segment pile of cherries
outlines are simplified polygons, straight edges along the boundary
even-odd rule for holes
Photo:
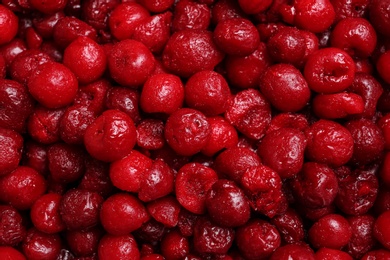
[[[199,260],[349,260],[390,260],[390,0],[42,0],[1,0],[0,9],[0,259],[61,260]]]

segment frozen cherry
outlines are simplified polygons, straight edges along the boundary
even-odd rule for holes
[[[266,134],[260,143],[257,151],[264,164],[277,172],[282,179],[289,178],[296,176],[301,169],[304,161],[304,155],[306,144],[306,137],[301,131],[291,128],[282,128]]]
[[[319,259],[326,260],[321,258],[317,258],[317,255],[314,255],[314,253],[312,249],[311,249],[309,245],[303,243],[301,244],[289,244],[282,246],[275,250],[275,251],[269,259],[272,260],[287,260],[292,259],[319,260]]]
[[[377,170],[375,166],[367,169],[358,169],[354,170],[351,174],[339,178],[339,191],[336,198],[335,202],[338,208],[343,212],[350,215],[359,215],[367,213],[369,209],[373,206],[378,192],[378,180],[375,174]]]
[[[248,89],[237,93],[234,97],[229,103],[228,107],[225,113],[225,118],[242,133],[249,138],[258,140],[264,136],[266,130],[271,120],[271,112],[270,105],[268,101],[259,91],[252,89]]]
[[[353,258],[347,253],[340,250],[327,248],[323,247],[318,250],[315,255],[315,259],[322,260],[353,260]]]
[[[322,208],[330,205],[334,200],[338,192],[338,181],[336,176],[334,172],[331,168],[326,165],[312,162],[308,162],[303,165],[302,170],[296,179],[292,179],[292,186],[294,194],[298,201],[307,207],[312,208]]]
[[[127,114],[118,110],[106,110],[103,114],[96,119],[92,124],[87,127],[84,138],[84,142],[87,150],[93,157],[103,161],[110,162],[121,159],[130,153],[136,142],[136,129],[132,120]]]
[[[336,214],[328,214],[320,219],[312,225],[308,232],[309,240],[312,246],[316,248],[327,247],[333,249],[339,249],[346,245],[349,241],[352,235],[351,228],[348,222],[343,216]],[[332,238],[337,237],[337,240]]]
[[[107,60],[106,55],[102,47],[90,38],[83,36],[84,37],[79,37],[70,43],[67,47],[64,52],[63,61],[64,65],[68,67],[75,75],[79,82],[82,84],[90,83],[96,80],[102,76],[106,68],[107,64]]]
[[[249,88],[253,88],[258,87],[259,79],[265,68],[269,66],[271,62],[265,43],[260,42],[257,49],[249,55],[245,56],[227,56],[224,63],[226,72],[226,77],[229,81],[232,86],[243,89]],[[221,1],[217,2],[220,3]]]
[[[180,234],[177,230],[173,230],[164,236],[161,242],[161,251],[162,255],[166,258],[163,259],[183,259],[189,254],[190,250],[190,245],[187,237],[184,236]]]
[[[214,40],[218,47],[227,54],[232,55],[241,56],[245,56],[250,54],[255,51],[258,46],[260,42],[259,34],[256,28],[249,20],[241,18],[233,18],[222,21],[218,23],[213,33]]]
[[[346,247],[346,250],[349,254],[357,259],[359,259],[366,253],[373,248],[376,242],[373,234],[373,230],[375,219],[372,215],[361,215],[359,216],[353,216],[348,219],[352,231],[352,235],[350,240]]]
[[[261,164],[261,160],[257,154],[253,151],[248,148],[238,147],[234,147],[225,150],[217,156],[215,160],[214,167],[220,176],[223,176],[234,181],[238,184],[241,180],[241,178],[248,168],[254,166],[258,166]]]
[[[189,156],[198,153],[206,144],[208,140],[211,131],[210,126],[208,122],[206,117],[199,111],[192,109],[186,108],[182,108],[171,114],[166,123],[165,128],[165,137],[167,142],[171,148],[181,155]]]
[[[146,208],[150,215],[157,221],[163,224],[167,227],[174,227],[178,224],[179,218],[179,214],[181,209],[181,205],[178,203],[177,199],[171,196],[167,196],[160,198],[153,201],[147,204]]]
[[[334,167],[342,166],[348,162],[351,158],[353,153],[354,143],[352,136],[346,128],[335,122],[327,120],[319,120],[310,126],[305,132],[306,138],[307,138],[306,155],[311,161],[328,164]]]
[[[222,226],[229,227],[235,227],[240,226],[244,224],[249,220],[250,216],[250,208],[248,200],[245,195],[243,191],[233,182],[228,180],[219,180],[214,183],[210,190],[208,191],[205,202],[206,209],[212,220]]]
[[[0,14],[1,18],[0,25],[0,45],[2,45],[9,42],[16,36],[18,29],[18,17],[9,9],[5,6],[4,5],[0,5]]]
[[[339,48],[347,52],[350,56],[354,57],[365,58],[370,56],[373,52],[375,48],[377,38],[375,30],[372,26],[366,19],[362,18],[345,18],[339,22],[333,30],[331,36],[331,43],[332,47]]]
[[[77,189],[73,189],[66,192],[63,196],[60,203],[60,211],[61,217],[64,223],[68,230],[84,230],[96,226],[99,222],[99,211],[101,206],[103,202],[103,199],[98,193],[85,190]]]
[[[389,64],[390,58],[390,51],[387,51],[381,55],[377,61],[376,66],[377,69],[379,73],[383,80],[384,80],[388,83],[390,83],[390,78],[389,74],[390,68]]]
[[[208,29],[210,24],[211,16],[210,8],[204,4],[186,0],[182,0],[177,2],[174,9],[174,13],[172,23],[172,31],[178,31],[188,29],[200,29],[204,30]]]
[[[116,6],[112,11],[109,16],[108,20],[108,24],[111,33],[115,38],[119,40],[123,40],[131,38],[132,34],[133,34],[136,27],[149,17],[149,12],[141,5],[135,2],[129,2],[127,3],[122,3]]]
[[[260,83],[259,84],[260,90],[275,108],[283,112],[295,112],[300,110],[306,106],[310,98],[310,90],[305,79],[298,69],[291,65],[287,64],[278,64],[269,67],[265,70],[260,79]]]
[[[136,123],[140,122],[139,103],[139,98],[140,94],[135,90],[127,88],[121,87],[113,87],[107,90],[107,94],[105,100],[105,106],[109,109],[117,109],[125,113]]]
[[[146,172],[152,165],[152,160],[146,156],[135,150],[132,150],[127,156],[121,159],[114,162],[110,165],[110,169],[109,173],[110,175],[110,179],[114,186],[122,190],[130,192],[139,192],[141,185],[141,181],[146,177]]]
[[[369,15],[370,21],[377,31],[386,36],[390,36],[390,20],[388,14],[388,9],[387,7],[389,6],[390,2],[389,0],[372,0],[369,6]]]
[[[292,64],[296,66],[300,66],[306,53],[306,48],[307,48],[304,36],[299,29],[294,28],[290,27],[280,28],[274,35],[272,35],[268,41],[267,46],[271,57],[274,61],[282,63],[288,63]]]
[[[147,79],[147,80],[143,86],[140,98],[140,104],[143,111],[147,113],[162,113],[171,114],[177,110],[182,107],[184,99],[184,87],[182,82],[180,78],[172,74],[156,74]]]
[[[136,88],[144,84],[155,68],[155,58],[149,49],[143,43],[133,40],[128,39],[115,43],[108,54],[108,66],[111,77],[116,81],[123,86]]]
[[[202,112],[208,116],[213,116],[224,113],[227,108],[228,101],[231,96],[229,86],[224,77],[220,74],[216,72],[209,70],[205,70],[194,74],[188,80],[185,85],[185,98],[186,104],[190,107],[198,110]]]
[[[201,152],[207,156],[212,156],[225,148],[232,148],[237,146],[238,140],[238,135],[236,129],[223,118],[221,117],[212,117],[207,119],[211,127],[211,131],[209,139],[205,146],[202,148]]]
[[[201,253],[224,254],[228,251],[233,244],[235,234],[233,228],[228,228],[222,227],[204,218],[199,218],[196,222],[194,228],[194,236],[193,234],[194,242],[194,248],[197,252]]]
[[[0,127],[7,128],[14,130],[18,132],[24,132],[26,128],[27,119],[33,111],[34,105],[34,100],[28,91],[27,87],[15,81],[6,79],[0,79]]]
[[[158,159],[153,161],[151,166],[147,169],[144,175],[141,179],[140,185],[140,189],[138,195],[139,199],[144,202],[148,202],[165,196],[169,194],[173,191],[174,187],[175,178],[173,169],[166,163],[162,159]]]
[[[386,211],[379,215],[374,224],[373,231],[374,236],[386,249],[390,249],[390,233],[388,223],[390,219],[390,211]]]
[[[119,236],[128,234],[133,231],[141,227],[142,224],[149,220],[150,217],[144,206],[141,201],[132,195],[124,193],[117,193],[117,194],[110,196],[102,205],[100,213],[100,217],[101,223],[104,228],[109,234]]]
[[[61,183],[70,183],[75,181],[81,178],[84,173],[85,169],[84,164],[84,158],[85,156],[84,151],[75,146],[68,145],[63,143],[56,143],[49,147],[47,152],[48,164],[50,175],[54,181]]]
[[[23,222],[22,216],[20,214],[14,207],[6,205],[0,205],[0,246],[15,246],[22,242],[26,235],[26,228]],[[0,255],[1,257],[1,252]]]
[[[43,176],[33,169],[29,167],[23,166],[18,166],[15,170],[5,176],[1,177],[0,182],[0,196],[1,200],[10,204],[16,208],[22,210],[30,209],[36,200],[45,193],[46,189],[46,181]]]
[[[297,212],[290,208],[287,211],[280,215],[275,216],[271,221],[272,224],[276,226],[283,240],[284,241],[290,244],[301,241],[305,238],[305,232],[302,219]]]
[[[154,119],[144,119],[137,127],[137,145],[142,148],[150,150],[155,150],[159,149],[163,147],[165,143],[164,132],[164,124],[165,123],[160,120]]]
[[[84,257],[92,255],[97,251],[99,241],[103,234],[103,230],[99,227],[95,227],[86,231],[82,231],[78,230],[74,231],[67,231],[65,237],[66,235],[66,240],[72,252],[76,255]]]
[[[157,0],[138,0],[137,2],[144,6],[147,9],[151,12],[157,13],[165,11],[171,7],[174,3],[174,0],[165,0],[161,1]]]
[[[140,253],[138,248],[137,243],[132,234],[127,234],[119,236],[115,236],[107,234],[99,241],[98,252],[98,256],[100,260],[126,259],[130,259],[139,260],[140,258]]]
[[[367,164],[374,161],[379,158],[382,154],[384,147],[384,139],[383,134],[379,127],[374,123],[370,120],[366,119],[361,119],[359,120],[352,120],[346,123],[345,126],[350,132],[353,138],[354,142],[353,154],[351,160],[352,164],[361,165]]]
[[[31,220],[34,225],[38,230],[48,234],[54,234],[59,232],[65,229],[65,225],[61,217],[59,209],[62,197],[61,195],[54,193],[49,193],[42,196],[36,200],[31,208],[30,215]]]
[[[247,169],[241,178],[240,183],[249,200],[250,205],[254,210],[271,218],[278,214],[282,214],[287,208],[287,201],[282,191],[282,182],[278,174],[270,168],[266,166],[258,165]]]
[[[30,228],[27,232],[26,238],[24,240],[22,246],[23,251],[27,258],[33,260],[49,260],[56,259],[60,253],[62,245],[61,244],[61,239],[59,234],[47,234],[40,231],[34,228]]]
[[[216,65],[221,62],[224,56],[222,52],[218,49],[213,40],[211,32],[204,30],[196,30],[186,29],[173,34],[168,41],[163,52],[162,59],[164,67],[178,76],[189,77],[197,72],[204,70],[213,70]]]
[[[265,259],[271,256],[274,251],[280,246],[281,242],[280,236],[276,228],[271,224],[263,220],[255,219],[240,227],[237,230],[235,243],[237,244],[239,250],[245,258],[250,260],[261,259]]]
[[[20,162],[22,153],[23,145],[23,139],[21,135],[14,131],[9,129],[1,128],[0,126],[0,175],[4,175],[16,169]]]
[[[30,92],[33,97],[39,102],[46,107],[51,108],[57,108],[62,107],[68,105],[72,102],[76,95],[78,88],[78,83],[76,78],[74,74],[65,66],[59,63],[53,62],[43,64],[38,68],[36,73],[32,75],[28,81],[27,85]]]
[[[304,76],[307,81],[309,86],[313,91],[323,93],[336,93],[344,90],[351,85],[354,79],[355,71],[355,65],[351,57],[345,52],[336,48],[323,48],[313,53],[308,59],[305,65],[304,72]]]
[[[218,181],[218,177],[214,170],[206,166],[202,165],[198,163],[191,163],[183,166],[178,172],[176,177],[175,186],[175,191],[178,202],[186,209],[193,213],[200,214],[204,213],[205,209],[205,202],[207,193],[211,188],[214,183]]]

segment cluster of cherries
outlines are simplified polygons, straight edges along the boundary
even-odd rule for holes
[[[0,0],[0,259],[24,260],[203,260],[352,260],[390,260],[390,0],[68,0]]]

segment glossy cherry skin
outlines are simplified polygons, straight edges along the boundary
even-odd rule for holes
[[[172,0],[157,1],[153,0],[140,0],[136,2],[140,3],[142,5],[151,12],[157,13],[162,12],[170,8],[174,3],[174,1]]]
[[[236,243],[242,255],[247,259],[260,259],[269,257],[280,245],[280,236],[276,228],[272,225],[265,221],[259,219],[255,219],[242,226],[237,229],[235,244]]]
[[[272,224],[276,226],[283,240],[284,241],[290,244],[304,240],[305,232],[302,219],[297,212],[290,208],[287,211],[280,215],[275,216],[271,221]]]
[[[46,107],[51,108],[56,108],[63,107],[70,104],[75,97],[78,89],[78,83],[76,78],[74,74],[66,67],[59,63],[53,62],[51,63],[46,63],[40,66],[39,67],[37,73],[33,75],[30,78],[27,85],[30,92],[33,97],[39,102]]]
[[[102,205],[100,212],[100,216],[101,222],[104,228],[109,234],[118,236],[119,235],[125,235],[139,228],[144,223],[149,220],[149,215],[144,207],[141,203],[141,201],[132,195],[123,193],[118,193],[108,198]]]
[[[26,235],[26,228],[21,215],[14,207],[6,205],[0,205],[0,244],[3,246],[15,246],[22,242]]]
[[[348,243],[352,235],[350,226],[347,220],[343,216],[336,214],[330,214],[321,218],[315,223],[312,226],[309,230],[309,240],[312,246],[316,248],[325,247],[335,249],[339,249],[344,246]],[[337,234],[337,240],[333,239]]]
[[[67,47],[64,52],[63,63],[73,72],[80,83],[83,84],[91,83],[101,77],[105,70],[107,65],[107,60],[106,55],[102,47],[90,38],[84,36],[76,39],[70,44]]]
[[[384,80],[388,83],[390,83],[390,78],[388,74],[390,70],[389,62],[390,58],[390,52],[388,51],[387,51],[380,56],[377,62],[376,67],[379,73],[383,80]]]
[[[347,0],[331,0],[332,4],[336,13],[335,23],[345,18],[352,17],[350,18],[366,17],[368,14],[370,3],[372,1],[366,0],[355,0],[351,1]]]
[[[387,8],[390,3],[390,1],[386,0],[383,1],[379,0],[374,0],[369,7],[369,13],[370,21],[377,31],[386,36],[390,36],[389,24],[390,26],[390,20],[388,16],[387,9]]]
[[[316,259],[321,260],[328,260],[332,259],[343,260],[350,260],[354,259],[347,253],[340,250],[327,248],[323,247],[325,248],[320,248],[316,253],[315,255]]]
[[[44,194],[46,190],[46,180],[38,172],[33,169],[29,167],[23,166],[19,166],[9,174],[1,177],[0,181],[0,185],[1,189],[0,196],[1,200],[8,203],[12,205],[16,208],[20,210],[25,210],[30,208],[38,198]]]
[[[319,120],[310,126],[305,132],[306,138],[307,138],[306,155],[310,160],[331,165],[331,166],[336,167],[346,164],[352,157],[354,144],[352,136],[346,128],[335,122],[328,120]]]
[[[258,86],[260,76],[266,67],[270,65],[271,61],[265,43],[260,42],[257,49],[249,55],[245,56],[227,56],[225,62],[225,69],[227,73],[226,77],[229,81],[229,83],[238,88],[246,89],[247,88],[254,88]]]
[[[61,217],[64,223],[68,230],[84,230],[96,226],[99,222],[99,211],[101,206],[103,202],[103,199],[98,193],[85,190],[77,189],[73,189],[67,191],[63,196],[60,203],[60,211]]]
[[[140,260],[140,253],[137,244],[132,234],[128,234],[120,236],[114,236],[107,234],[99,241],[98,251],[98,255],[99,259],[104,260],[110,260],[129,259]]]
[[[181,108],[170,115],[166,123],[165,128],[165,133],[164,133],[166,140],[170,147],[174,150],[181,155],[188,156],[193,155],[201,150],[206,144],[211,131],[210,126],[208,122],[206,117],[199,111],[193,109],[185,108]]]
[[[0,257],[3,259],[21,260],[26,260],[26,257],[20,252],[12,247],[8,246],[0,246]]]
[[[67,231],[65,237],[68,244],[72,252],[76,255],[82,257],[86,257],[95,254],[97,251],[99,241],[103,235],[103,230],[99,227],[93,228],[86,231]]]
[[[224,254],[228,251],[233,244],[235,233],[232,228],[225,228],[218,225],[212,222],[206,218],[199,218],[196,222],[194,228],[194,236],[193,234],[194,242],[194,248],[198,253]]]
[[[298,244],[289,244],[282,246],[275,250],[275,251],[270,258],[270,260],[281,260],[294,259],[301,260],[299,259],[305,260],[303,259],[312,260],[317,259],[313,251],[310,247],[309,245],[302,243],[303,244],[296,243]]]
[[[242,176],[240,182],[242,188],[249,200],[250,205],[252,209],[265,215],[271,218],[278,214],[282,214],[287,208],[287,201],[282,191],[282,182],[278,174],[270,168],[262,165],[261,165],[248,168]]]
[[[213,41],[212,33],[205,30],[195,30],[187,29],[174,33],[168,41],[163,52],[162,59],[164,67],[178,76],[189,77],[197,72],[204,70],[213,70],[216,65],[222,61],[224,55],[217,47]]]
[[[155,67],[155,59],[153,55],[150,51],[145,45],[140,42],[133,40],[127,39],[114,44],[111,50],[108,55],[108,66],[111,77],[116,81],[123,86],[129,87],[136,88],[144,84],[153,71]],[[136,60],[138,62],[132,62]]]
[[[334,172],[331,168],[326,165],[312,162],[308,162],[303,165],[302,170],[296,178],[292,180],[292,184],[293,192],[297,200],[305,206],[311,208],[322,208],[328,206],[333,202],[336,197],[338,190],[338,181],[336,176]]]
[[[209,27],[211,19],[211,13],[210,9],[207,5],[200,3],[184,0],[177,2],[174,9],[172,23],[172,29],[174,32],[183,30],[188,29],[198,29],[205,30]]]
[[[205,212],[205,204],[207,193],[211,188],[214,183],[218,181],[218,177],[214,170],[206,166],[202,165],[198,163],[191,163],[183,166],[178,172],[176,178],[175,185],[175,189],[176,197],[179,203],[187,210],[196,214],[201,214]]]
[[[59,209],[62,196],[58,194],[54,193],[49,193],[42,196],[36,200],[31,208],[30,215],[31,220],[35,227],[40,231],[44,232],[48,234],[54,234],[64,230],[65,229],[65,225],[61,217]]]
[[[9,42],[16,36],[18,28],[18,17],[9,9],[5,6],[4,5],[0,5],[0,14],[2,18],[0,24],[0,45],[2,45]]]
[[[185,100],[186,104],[190,107],[198,110],[208,116],[213,116],[224,113],[227,108],[228,101],[231,96],[229,86],[224,77],[220,74],[214,71],[209,70],[205,70],[194,74],[188,80],[185,85]]]
[[[142,179],[146,176],[146,172],[152,165],[152,160],[146,156],[135,150],[132,150],[127,156],[121,159],[114,162],[110,165],[110,179],[115,187],[125,191],[132,192],[138,192],[141,186]]]
[[[179,218],[179,214],[182,207],[181,206],[177,200],[177,199],[172,196],[166,196],[155,200],[147,204],[146,208],[150,215],[157,221],[163,224],[167,227],[174,227],[178,224]]]
[[[302,63],[302,60],[305,55],[307,46],[304,36],[299,29],[289,27],[285,27],[280,29],[274,34],[270,37],[267,43],[267,47],[269,51],[271,57],[275,62],[284,63],[289,63],[299,67]]]
[[[331,2],[328,0],[298,0],[294,1],[292,5],[282,5],[280,12],[285,22],[293,24],[299,28],[304,29],[310,31],[314,33],[319,33],[325,31],[333,23],[335,16],[335,12]]]
[[[213,33],[214,39],[215,42],[220,49],[227,54],[231,55],[240,56],[245,56],[250,54],[255,51],[258,46],[260,42],[259,34],[256,28],[249,20],[241,18],[235,18],[222,21],[218,23]]]
[[[106,110],[102,115],[95,120],[92,124],[87,127],[84,137],[84,141],[87,151],[94,157],[103,161],[110,162],[123,158],[130,153],[136,142],[136,129],[132,120],[128,115],[118,110]]]
[[[15,81],[6,79],[0,79],[0,105],[2,108],[0,111],[0,127],[7,128],[14,130],[18,132],[23,132],[26,130],[26,126],[27,120],[29,116],[33,111],[34,105],[34,100],[28,91],[27,87]]]
[[[180,78],[172,74],[156,74],[147,79],[147,80],[143,86],[140,98],[140,104],[143,111],[147,113],[162,113],[171,114],[177,110],[182,107],[184,99],[184,87],[182,82]]]
[[[0,176],[7,174],[16,169],[20,162],[22,153],[23,145],[23,139],[21,135],[14,131],[9,129],[4,128],[0,128]]]
[[[331,46],[342,49],[347,52],[350,56],[354,57],[365,58],[370,56],[373,52],[375,48],[376,44],[377,38],[375,30],[372,26],[366,19],[360,18],[345,18],[339,22],[333,30],[331,36]]]
[[[310,90],[306,81],[302,74],[296,68],[291,65],[285,64],[277,64],[267,68],[261,76],[259,86],[261,91],[275,108],[283,112],[295,112],[301,110],[308,102],[310,98]]]
[[[351,227],[352,235],[350,240],[346,247],[346,251],[355,258],[360,258],[367,252],[373,248],[376,242],[373,234],[373,230],[375,219],[372,215],[362,215],[360,216],[354,216],[347,219]]]
[[[165,143],[164,132],[164,124],[165,123],[160,120],[152,119],[144,119],[137,127],[137,145],[142,148],[150,150],[155,150],[159,149],[163,147]]]
[[[335,203],[340,210],[345,213],[351,215],[359,215],[367,213],[369,209],[373,206],[378,192],[378,179],[375,174],[377,170],[375,166],[367,169],[356,169],[350,174],[339,178],[339,192],[336,198]]]
[[[44,260],[49,260],[56,259],[60,253],[62,245],[60,236],[57,234],[47,234],[40,231],[34,228],[32,228],[27,231],[27,235],[22,245],[23,252],[28,259],[35,260],[41,259]]]
[[[81,3],[82,14],[81,15],[84,21],[90,25],[97,30],[105,30],[109,27],[107,22],[109,14],[116,6],[120,4],[120,0],[105,0],[101,1],[93,0],[86,0]]]
[[[111,34],[118,40],[123,40],[131,38],[132,34],[133,34],[136,27],[149,17],[149,12],[141,5],[134,2],[124,3],[117,5],[110,15],[108,21],[108,25],[110,29]]]
[[[102,97],[105,103],[104,105],[109,109],[117,109],[121,111],[126,113],[134,122],[134,123],[138,123],[141,119],[139,109],[139,100],[140,94],[135,90],[123,87],[110,87],[107,91],[106,97]]]
[[[306,145],[306,137],[301,131],[291,128],[283,128],[267,133],[260,143],[257,152],[264,164],[277,172],[280,177],[284,179],[296,176],[302,167],[304,159],[304,153]]]
[[[390,249],[390,243],[389,228],[387,224],[390,218],[390,211],[386,211],[379,215],[374,224],[373,231],[374,236],[386,249]]]
[[[244,224],[249,220],[250,216],[250,208],[249,203],[244,193],[234,182],[226,180],[220,180],[213,184],[206,197],[205,204],[209,215],[212,220],[220,225],[228,227],[233,227],[240,226]]]
[[[253,151],[248,148],[238,147],[233,147],[226,150],[219,154],[215,160],[214,167],[218,174],[228,179],[234,180],[235,182],[239,183],[243,174],[244,174],[247,169],[253,166],[258,166],[261,164],[261,160],[257,154]]]
[[[358,120],[352,120],[346,123],[345,126],[351,133],[354,140],[354,148],[353,155],[351,159],[351,162],[358,165],[361,164],[366,164],[375,160],[379,158],[382,154],[384,147],[384,139],[383,134],[379,127],[371,121],[367,119],[362,119]]]
[[[304,76],[307,81],[309,86],[313,91],[323,93],[336,93],[344,90],[353,83],[355,72],[355,65],[351,57],[345,52],[336,48],[323,48],[313,53],[308,59],[305,65],[304,72]]]
[[[218,152],[226,148],[232,148],[237,146],[238,142],[238,135],[236,129],[224,119],[221,117],[211,117],[207,119],[211,127],[211,131],[208,142],[206,144],[202,149],[201,152],[207,156],[212,156]]]
[[[259,91],[252,89],[248,89],[237,93],[231,100],[225,113],[225,117],[238,131],[242,133],[246,136],[252,139],[258,140],[264,136],[266,129],[270,122],[271,118],[271,112],[270,105],[267,99]]]

